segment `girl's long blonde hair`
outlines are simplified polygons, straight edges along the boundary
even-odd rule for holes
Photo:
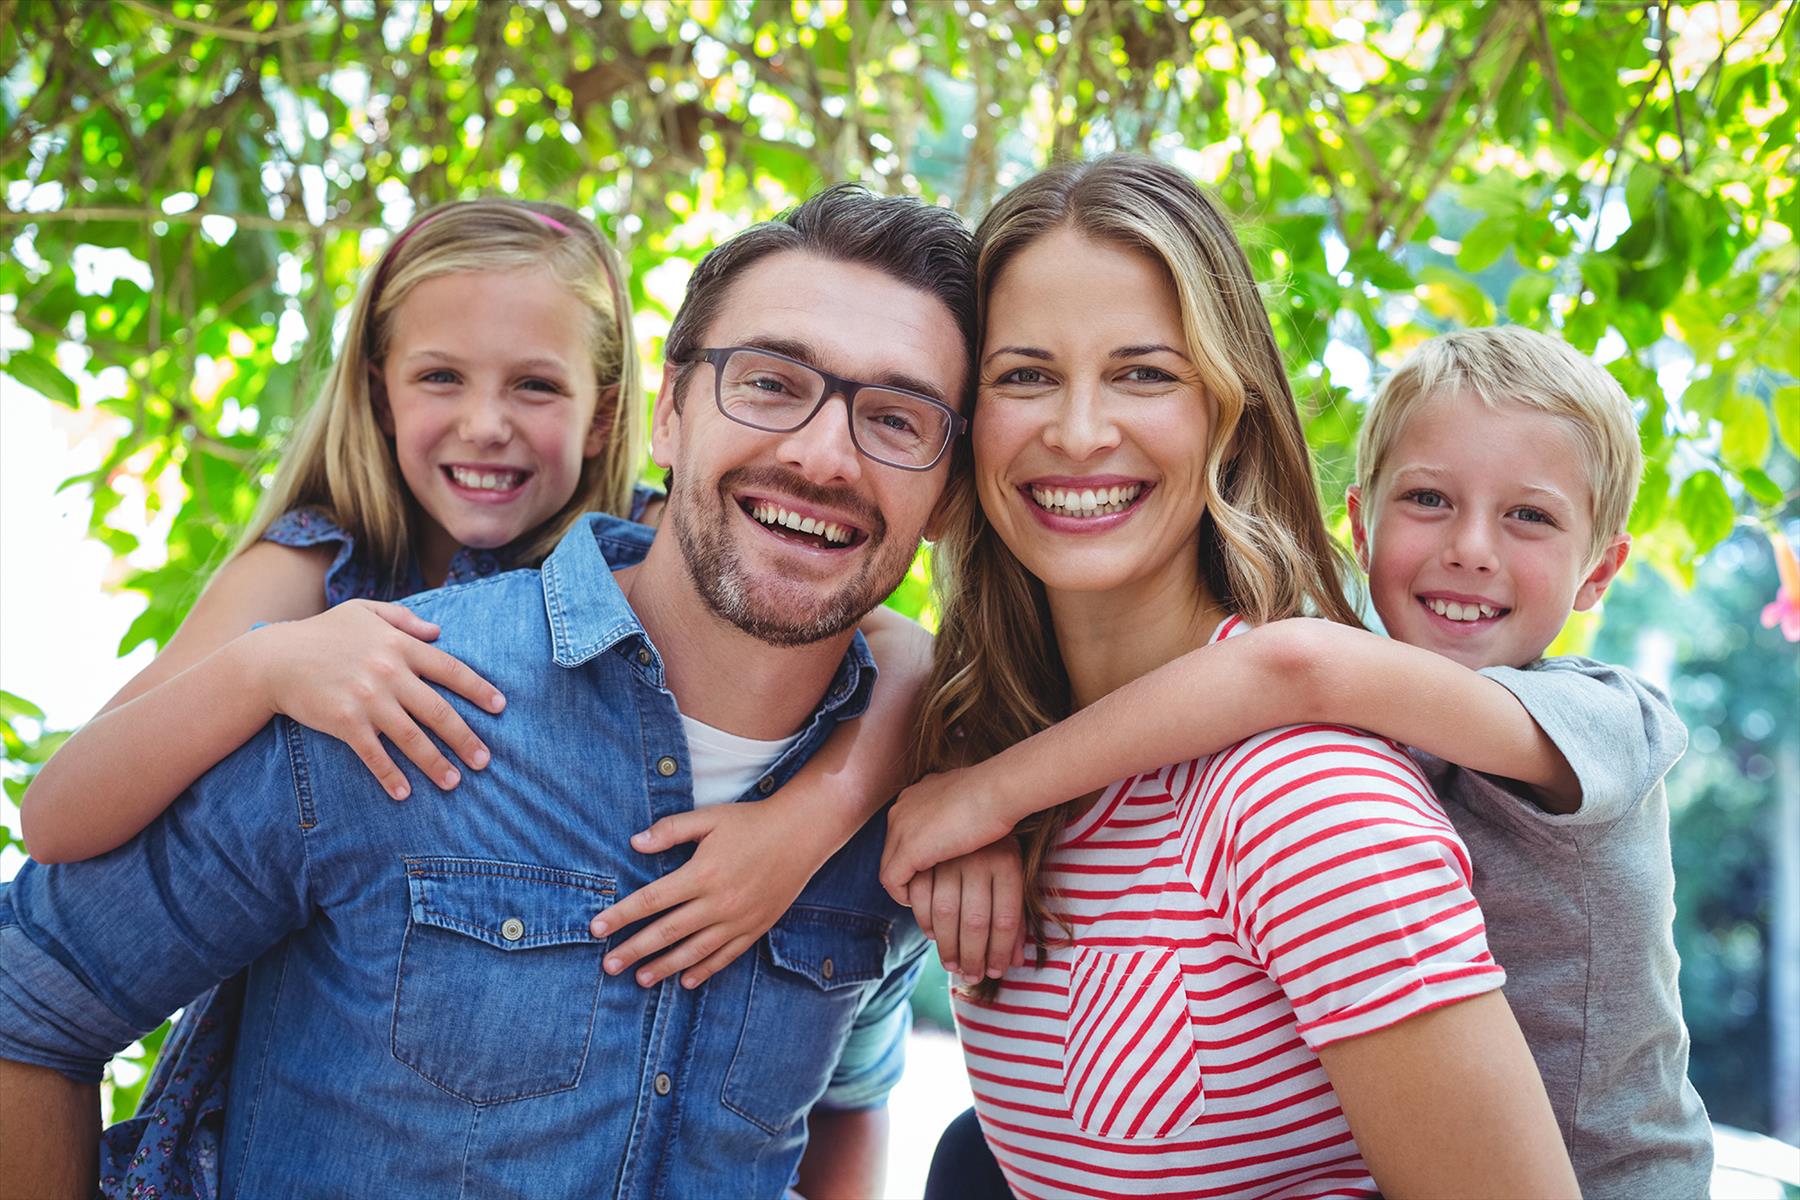
[[[1217,411],[1203,465],[1209,499],[1199,528],[1200,573],[1214,601],[1256,624],[1307,613],[1359,625],[1342,587],[1349,559],[1326,532],[1302,427],[1263,303],[1231,225],[1216,203],[1179,171],[1145,156],[1118,154],[1087,162],[1054,165],[1003,196],[977,228],[979,328],[986,333],[989,298],[1009,262],[1034,241],[1063,227],[1161,262],[1175,285],[1190,356]],[[977,502],[971,447],[965,438],[947,490],[932,564],[941,622],[914,759],[920,772],[938,771],[984,759],[1070,715],[1070,685],[1056,645],[1046,592],[997,536]],[[1073,801],[1038,814],[1020,826],[1026,852],[1026,898],[1034,935],[1042,946],[1049,921],[1040,881],[1046,853],[1072,812]]]
[[[256,543],[277,517],[298,506],[320,506],[352,537],[368,562],[396,586],[408,576],[418,517],[387,436],[381,431],[370,386],[371,368],[379,368],[390,342],[395,311],[415,286],[447,274],[547,268],[589,312],[589,349],[608,436],[601,453],[584,461],[574,493],[559,511],[505,549],[508,565],[534,565],[543,559],[582,513],[597,510],[628,517],[644,444],[644,409],[626,276],[616,251],[585,217],[560,205],[497,199],[483,199],[441,205],[418,216],[396,238],[357,292],[342,345],[319,394],[288,440],[274,479],[233,555]]]

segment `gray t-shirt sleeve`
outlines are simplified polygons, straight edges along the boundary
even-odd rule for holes
[[[1651,791],[1686,750],[1687,731],[1662,691],[1626,669],[1575,655],[1542,659],[1526,668],[1490,667],[1480,673],[1507,687],[1555,744],[1576,774],[1582,791],[1580,807],[1572,814],[1549,814],[1527,804],[1523,806],[1549,824],[1609,825],[1627,813]]]

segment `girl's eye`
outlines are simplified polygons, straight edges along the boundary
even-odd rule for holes
[[[538,378],[524,380],[520,386],[525,389],[553,394],[562,394],[565,390],[560,383],[549,380]]]
[[[1433,509],[1448,507],[1448,501],[1441,493],[1430,489],[1417,489],[1404,495],[1402,499],[1424,508]]]
[[[457,378],[455,372],[447,368],[438,368],[430,371],[421,376],[421,382],[430,383],[455,383]]]

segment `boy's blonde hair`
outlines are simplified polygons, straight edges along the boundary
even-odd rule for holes
[[[386,355],[397,310],[414,286],[449,274],[547,268],[589,312],[589,352],[600,396],[596,418],[610,426],[604,448],[584,462],[573,496],[551,517],[507,547],[508,565],[536,565],[584,512],[598,510],[630,517],[633,485],[643,457],[644,411],[629,296],[619,256],[588,219],[562,205],[484,198],[443,205],[423,213],[398,234],[358,290],[341,347],[318,396],[287,442],[274,480],[234,554],[254,545],[277,517],[296,507],[319,506],[353,537],[367,562],[396,586],[406,578],[413,555],[415,508],[386,435],[381,431],[369,382]]]
[[[1435,337],[1416,348],[1382,384],[1370,406],[1359,437],[1355,480],[1365,496],[1372,494],[1388,456],[1416,408],[1432,396],[1468,392],[1493,409],[1509,401],[1568,421],[1575,431],[1585,460],[1593,501],[1590,561],[1595,561],[1610,540],[1625,530],[1644,466],[1636,419],[1627,395],[1609,373],[1563,341],[1518,325],[1460,330]]]

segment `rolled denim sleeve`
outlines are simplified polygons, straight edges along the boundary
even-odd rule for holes
[[[922,946],[919,953],[909,956],[887,976],[858,1013],[826,1091],[818,1103],[820,1107],[837,1110],[867,1109],[884,1104],[890,1091],[900,1079],[904,1066],[906,1041],[912,1025],[910,999],[922,968]]]
[[[0,893],[0,1058],[53,1068],[84,1084],[97,1081],[108,1058],[212,984],[234,973],[307,920],[307,794],[297,738],[284,737],[284,723],[273,724],[195,783],[166,813],[129,843],[95,860],[47,866],[30,861]]]

